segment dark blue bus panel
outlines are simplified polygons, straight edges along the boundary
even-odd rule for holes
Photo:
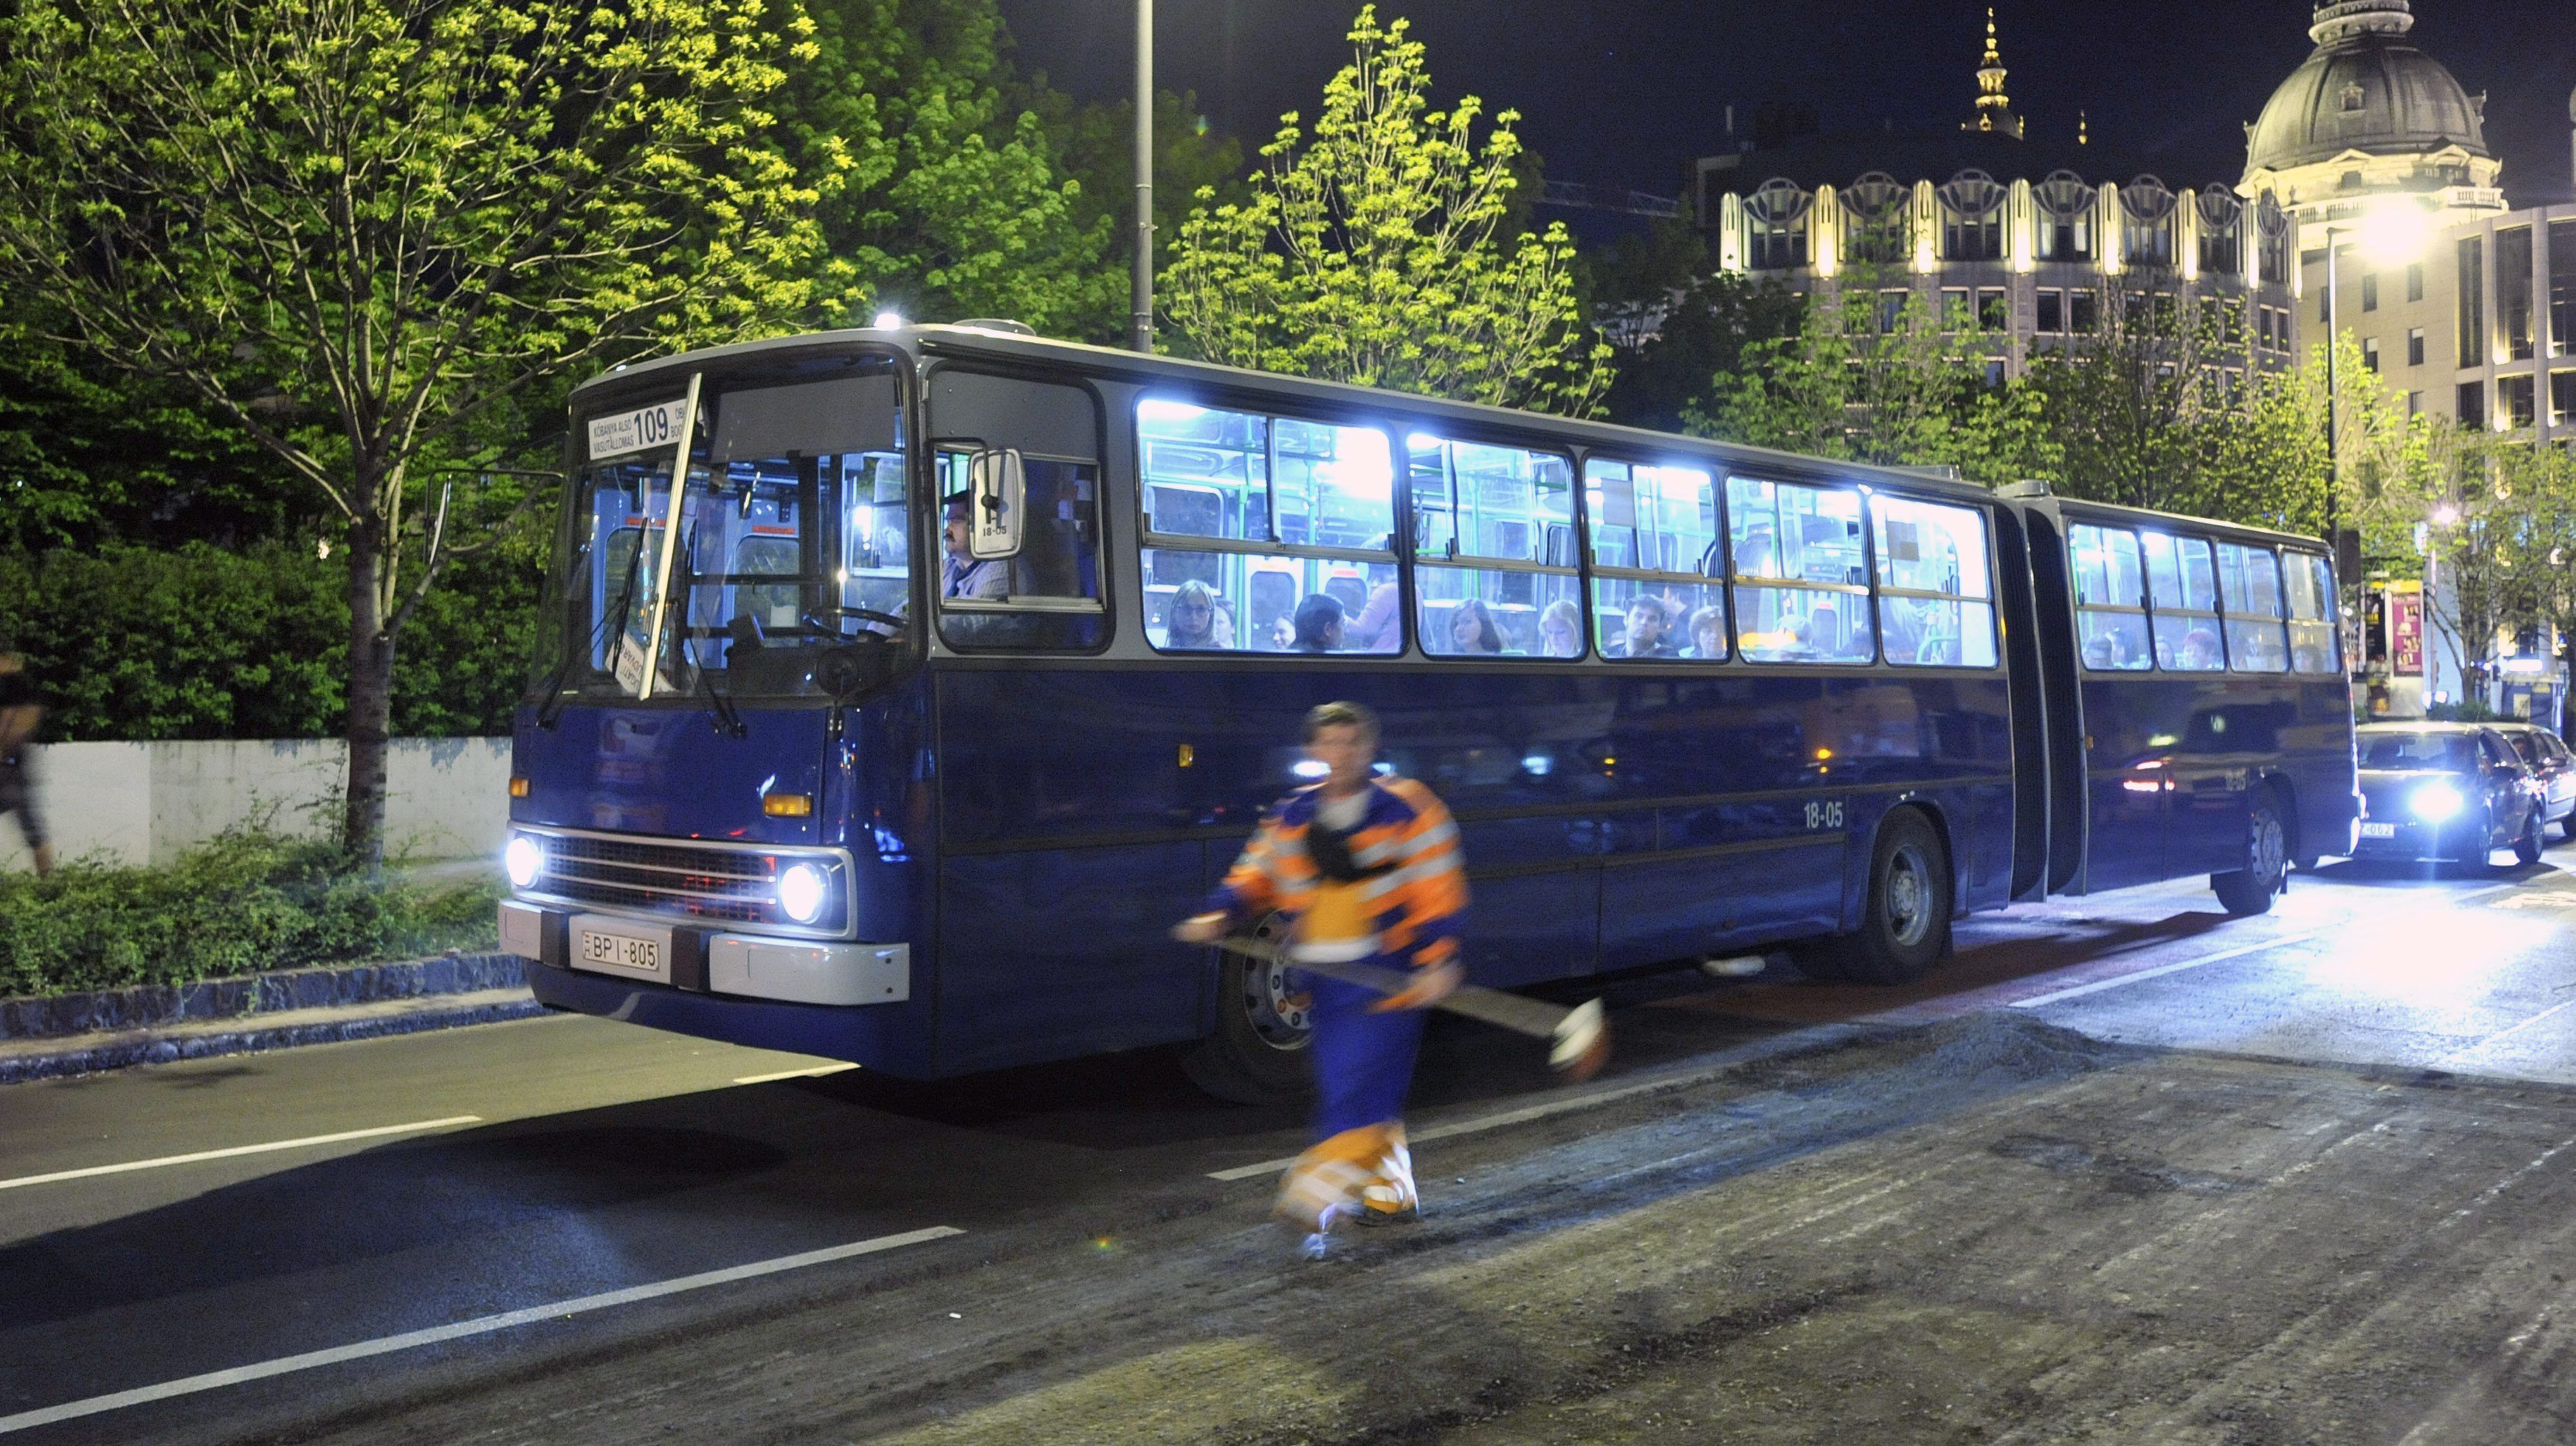
[[[1458,815],[1471,878],[1470,967],[1480,982],[1510,986],[1810,940],[1812,968],[1880,981],[1914,977],[1944,952],[1951,918],[2023,899],[2205,872],[2235,910],[2267,906],[2282,861],[2349,847],[2352,741],[2324,558],[2295,538],[1649,433],[958,328],[918,328],[755,343],[623,369],[576,393],[573,469],[534,681],[517,725],[505,937],[552,1006],[929,1077],[1147,1045],[1192,1044],[1193,1073],[1223,1093],[1262,1094],[1293,1078],[1303,1026],[1283,977],[1169,941],[1272,800],[1303,782],[1299,717],[1326,699],[1364,701],[1386,720],[1386,764],[1431,785]]]

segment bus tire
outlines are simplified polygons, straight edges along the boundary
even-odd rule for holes
[[[1862,922],[1858,931],[1830,942],[1826,977],[1883,986],[1908,984],[1922,978],[1949,949],[1952,872],[1938,833],[1918,809],[1898,808],[1882,821],[1875,838]]]
[[[1218,954],[1218,1003],[1215,1032],[1186,1049],[1179,1060],[1186,1076],[1204,1092],[1232,1103],[1263,1105],[1295,1101],[1311,1089],[1310,1015],[1286,986],[1285,967],[1226,952]],[[1255,937],[1276,934],[1276,924],[1265,920]]]
[[[2245,861],[2245,868],[2210,875],[2209,884],[2228,914],[2243,918],[2268,913],[2282,888],[2287,868],[2287,833],[2276,791],[2267,785],[2257,788],[2249,798]]]

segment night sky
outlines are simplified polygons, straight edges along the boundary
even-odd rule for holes
[[[1436,104],[1466,92],[1525,113],[1521,132],[1555,179],[1676,194],[1688,158],[1721,150],[1725,105],[1735,104],[1741,129],[1764,101],[1813,103],[1828,131],[1953,124],[1970,114],[1986,9],[1981,0],[1918,0],[1873,5],[1636,0],[1400,0],[1380,5],[1381,16],[1408,15],[1428,47]],[[2311,51],[2306,2],[2121,4],[2004,0],[1996,6],[2010,95],[2037,135],[2071,135],[2082,106],[2097,144],[2152,160],[2176,188],[2242,174],[2243,133],[2275,86]],[[2567,0],[2417,0],[2414,39],[2474,92],[2488,92],[2487,139],[2505,160],[2502,183],[2513,205],[2571,199],[2569,93],[2576,85],[2576,7]],[[1157,82],[1165,90],[1195,90],[1210,121],[1257,146],[1288,108],[1312,113],[1324,81],[1346,56],[1341,36],[1359,0],[1157,0]],[[1018,40],[1017,63],[1088,99],[1112,99],[1131,90],[1133,10],[1128,0],[999,0]]]

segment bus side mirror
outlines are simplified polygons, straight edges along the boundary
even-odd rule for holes
[[[1005,559],[1017,556],[1022,549],[1022,526],[1025,513],[1025,478],[1022,454],[1015,449],[990,449],[974,452],[969,465],[970,489],[970,555],[977,560]]]

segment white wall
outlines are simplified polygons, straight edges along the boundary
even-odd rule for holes
[[[328,833],[338,824],[336,802],[345,777],[346,744],[334,739],[58,743],[42,749],[38,762],[39,805],[59,856],[68,859],[95,852],[133,863],[168,863],[187,848],[235,826],[264,820],[282,833]],[[388,768],[387,850],[425,860],[495,855],[501,846],[507,813],[510,742],[507,738],[393,740]],[[30,862],[13,818],[0,823],[0,870],[27,868]]]

